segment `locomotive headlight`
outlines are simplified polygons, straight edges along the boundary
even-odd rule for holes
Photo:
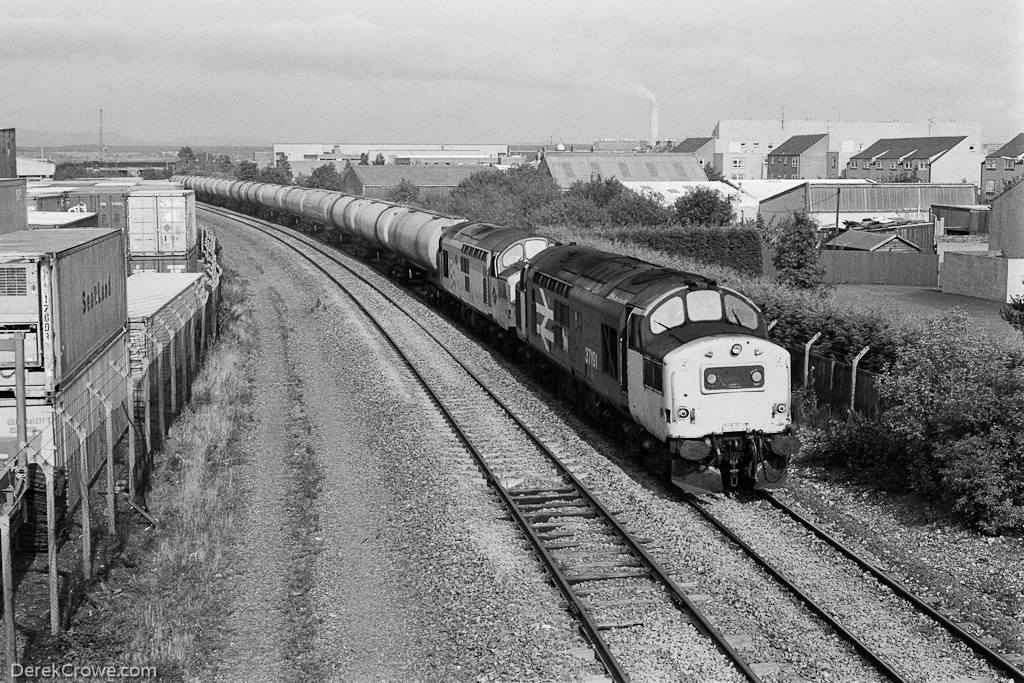
[[[689,409],[685,407],[681,407],[677,409],[677,414],[678,418],[683,419],[689,417],[690,413]]]
[[[709,385],[713,385],[717,383],[718,379],[717,375],[713,373],[706,374],[706,383]]]
[[[778,403],[775,407],[776,414],[785,414],[788,408],[787,403]]]
[[[735,344],[731,347],[731,353],[734,357],[735,356],[739,355],[742,351],[742,347],[739,343]]]
[[[755,370],[751,372],[751,380],[756,384],[762,383],[763,378],[763,373],[759,370]]]

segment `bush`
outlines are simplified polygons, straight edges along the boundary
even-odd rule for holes
[[[759,235],[754,230],[743,228],[728,228],[709,226],[673,226],[653,228],[634,227],[603,231],[604,236],[619,241],[629,241],[654,249],[659,249],[671,254],[694,259],[709,264],[721,265],[749,275],[760,275],[762,268],[762,249]]]
[[[683,225],[706,226],[722,226],[731,224],[735,219],[730,199],[717,190],[706,187],[698,187],[676,200],[673,208],[676,221]]]
[[[1024,528],[1024,397],[1024,352],[974,333],[969,317],[959,310],[929,321],[917,343],[902,349],[892,369],[883,378],[880,387],[884,409],[876,422],[856,422],[830,427],[815,449],[886,487],[917,492],[922,497],[938,501],[987,533]]]
[[[774,249],[773,264],[779,273],[777,278],[780,283],[802,290],[822,291],[826,276],[825,269],[819,264],[816,247],[817,235],[815,222],[803,212],[794,212],[792,217],[783,222]]]
[[[1000,312],[1001,318],[1024,336],[1024,297],[1020,296],[1012,296],[1011,301],[1003,306]]]

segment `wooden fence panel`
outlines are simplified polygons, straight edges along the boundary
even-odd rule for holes
[[[938,287],[938,256],[933,254],[890,252],[865,252],[834,250],[821,251],[819,262],[826,268],[829,282],[840,284],[881,284],[926,287]]]

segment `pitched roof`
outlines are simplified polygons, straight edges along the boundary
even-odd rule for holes
[[[672,151],[676,153],[694,153],[709,142],[715,138],[709,137],[692,137],[684,140],[677,145]]]
[[[888,139],[881,139],[866,149],[852,156],[851,159],[868,159],[873,161],[877,159],[893,160],[914,159],[933,159],[945,153],[964,140],[967,136],[957,136],[953,137],[931,137]]]
[[[480,165],[458,165],[454,166],[440,165],[390,165],[353,165],[350,169],[363,187],[381,187],[396,186],[404,179],[419,187],[455,187],[463,180],[475,173],[484,172],[496,172],[492,167]]]
[[[902,241],[920,251],[918,246],[894,233],[877,233],[851,229],[842,233],[827,243],[827,246],[846,249],[865,251],[873,251],[894,240]]]
[[[815,134],[811,135],[802,135],[792,136],[778,147],[771,151],[768,156],[789,155],[797,155],[801,154],[818,142],[827,137],[828,134]]]
[[[541,165],[562,189],[567,189],[577,182],[584,182],[598,177],[623,181],[706,181],[707,177],[695,155],[672,153],[656,154],[548,153]]]
[[[1018,158],[1024,155],[1024,132],[1016,136],[1003,146],[989,155],[985,158]]]

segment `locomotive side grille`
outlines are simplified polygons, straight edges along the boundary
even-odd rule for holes
[[[27,287],[27,276],[25,268],[0,268],[0,296],[25,296],[28,294]]]

